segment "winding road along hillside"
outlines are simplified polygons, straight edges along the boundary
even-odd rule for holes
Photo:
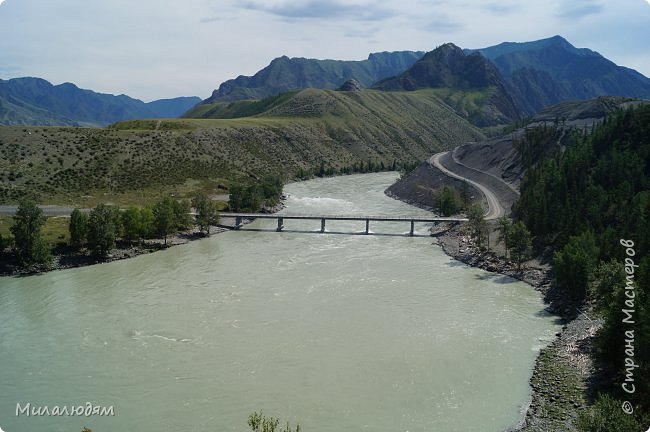
[[[458,179],[463,180],[479,189],[484,195],[488,204],[488,210],[485,215],[485,219],[496,219],[511,212],[512,207],[519,197],[519,193],[504,181],[492,175],[469,167],[458,162],[453,156],[453,151],[439,153],[432,156],[429,161],[430,165],[438,169],[447,175]]]

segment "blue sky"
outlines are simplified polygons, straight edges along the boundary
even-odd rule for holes
[[[479,48],[505,41],[529,41],[560,34],[576,46],[591,48],[618,64],[634,68],[650,77],[650,4],[645,0],[546,0],[542,1],[450,0],[198,0],[4,0],[0,5],[0,78],[38,76],[55,83],[72,82],[83,88],[114,94],[124,93],[147,101],[160,98],[195,95],[205,98],[223,81],[241,75],[251,75],[281,55],[312,58],[363,59],[371,52],[401,50],[430,50],[445,42],[452,42],[464,48]]]

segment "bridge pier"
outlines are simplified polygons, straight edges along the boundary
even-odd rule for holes
[[[283,219],[282,217],[278,217],[277,222],[277,231],[280,232],[281,232],[284,227],[283,226]]]
[[[365,225],[365,233],[366,235],[369,234],[369,221],[371,220],[367,219],[366,218]]]
[[[239,230],[240,229],[242,224],[241,225],[242,218],[238,216],[235,219],[235,230]]]
[[[415,221],[412,219],[411,218],[410,225],[411,223],[410,228],[410,234],[409,234],[411,237],[414,236],[414,227]]]
[[[321,218],[321,228],[320,232],[323,233],[325,232],[326,220],[325,218]]]

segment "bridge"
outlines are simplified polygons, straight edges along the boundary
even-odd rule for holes
[[[313,215],[291,214],[246,213],[219,213],[220,218],[235,218],[234,230],[238,230],[242,228],[244,220],[257,219],[277,219],[277,227],[276,231],[281,232],[284,228],[284,220],[321,220],[320,232],[324,234],[326,226],[326,221],[330,220],[345,221],[361,221],[365,222],[365,234],[370,234],[369,227],[371,221],[376,222],[410,222],[410,236],[414,236],[415,223],[421,222],[428,223],[451,222],[459,223],[469,221],[465,218],[441,217],[401,216],[377,216],[355,215]]]

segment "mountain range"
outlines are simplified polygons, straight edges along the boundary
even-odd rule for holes
[[[0,82],[0,125],[68,125],[101,126],[125,120],[148,118],[190,117],[209,118],[234,118],[261,114],[280,97],[287,100],[298,91],[308,88],[353,90],[357,92],[376,91],[413,91],[426,88],[433,89],[439,100],[476,126],[487,127],[504,125],[534,114],[546,106],[572,100],[583,100],[603,96],[617,96],[650,99],[650,79],[631,69],[617,65],[596,52],[585,48],[576,48],[560,36],[524,43],[507,42],[480,49],[462,49],[452,44],[445,44],[428,53],[416,51],[383,52],[371,54],[365,61],[326,60],[280,57],[252,76],[241,76],[223,83],[205,101],[195,97],[170,99],[146,103],[124,95],[114,96],[81,89],[70,83],[55,86],[44,80],[36,78],[18,78]]]
[[[179,116],[201,100],[197,97],[184,97],[159,100],[147,103],[124,95],[115,96],[82,89],[71,83],[53,85],[48,81],[38,78],[26,77],[0,81],[0,125],[54,125],[77,126],[103,126],[120,121],[141,118],[166,118]]]
[[[287,91],[304,89],[308,87],[333,90],[337,88],[350,78],[356,79],[362,86],[367,87],[384,78],[396,75],[406,70],[425,54],[424,52],[402,51],[374,53],[370,54],[368,59],[360,61],[322,60],[299,58],[290,58],[285,56],[274,59],[269,65],[252,76],[240,76],[235,79],[224,82],[213,92],[211,97],[203,102],[207,103],[255,99],[261,99]]]
[[[411,91],[423,88],[437,88],[443,101],[456,109],[458,113],[479,126],[497,125],[515,121],[522,116],[531,116],[544,107],[565,101],[589,99],[602,96],[620,96],[638,98],[650,98],[650,79],[631,69],[617,65],[596,52],[585,48],[576,48],[560,35],[541,40],[521,43],[506,42],[487,48],[462,50],[452,44],[445,44],[419,58],[420,52],[385,53],[372,55],[365,62],[350,62],[279,58],[252,77],[240,77],[223,83],[203,104],[239,100],[260,99],[286,91],[299,90],[308,87],[335,89],[349,79],[356,79],[362,86],[384,91]],[[368,74],[367,69],[370,64],[390,64],[397,73],[389,74],[392,68],[378,68],[385,76]]]

